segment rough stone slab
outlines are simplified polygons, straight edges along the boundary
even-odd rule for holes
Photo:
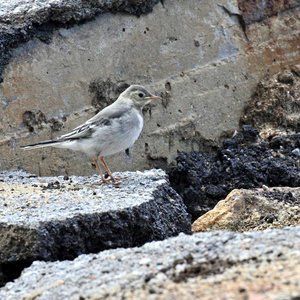
[[[18,24],[27,25],[35,23],[40,24],[51,21],[55,21],[65,23],[71,21],[79,21],[91,18],[97,13],[112,12],[125,12],[138,15],[152,11],[153,7],[159,0],[109,0],[93,1],[89,0],[85,1],[77,0],[45,0],[41,1],[31,0],[11,0],[2,2],[0,8],[0,23],[17,25]]]
[[[300,240],[299,227],[290,227],[280,230],[269,230],[262,232],[253,232],[241,234],[230,232],[220,232],[198,233],[192,236],[182,234],[164,241],[148,243],[139,248],[107,250],[98,254],[82,255],[73,261],[53,262],[34,262],[32,266],[23,271],[21,277],[0,290],[0,298],[5,299],[59,299],[282,299],[295,299],[300,296],[299,288],[300,280],[299,274],[300,268]]]
[[[226,199],[219,201],[214,208],[196,220],[192,225],[192,232],[219,230],[231,230],[239,232],[258,230],[281,228],[288,226],[295,226],[300,225],[300,188],[280,187],[273,188],[263,187],[265,188],[248,190],[244,189],[236,189],[229,193]]]
[[[189,233],[191,229],[190,217],[185,210],[185,206],[176,192],[169,186],[167,177],[162,170],[151,170],[143,172],[135,172],[116,173],[116,177],[127,176],[118,187],[110,185],[97,185],[100,179],[98,175],[87,177],[50,177],[44,178],[36,177],[24,172],[0,172],[0,263],[4,265],[25,262],[29,263],[35,260],[55,260],[72,259],[83,253],[93,253],[109,248],[138,246],[153,240],[161,240],[178,234],[182,232]]]

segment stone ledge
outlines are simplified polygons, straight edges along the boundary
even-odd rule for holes
[[[116,0],[88,1],[74,0],[71,1],[67,0],[51,0],[41,1],[29,0],[23,1],[17,0],[13,0],[0,5],[0,23],[17,25],[22,24],[26,25],[33,24],[41,24],[53,21],[64,23],[72,21],[78,22],[87,19],[92,19],[97,13],[114,12],[124,12],[137,15],[150,12],[152,11],[154,5],[160,1],[158,0],[128,0],[122,1]]]
[[[300,296],[299,291],[299,246],[300,240],[299,227],[290,227],[280,230],[269,230],[261,232],[250,232],[241,234],[232,232],[222,232],[198,233],[191,236],[182,234],[176,237],[163,241],[148,243],[139,248],[106,250],[98,254],[81,255],[73,261],[53,262],[34,262],[32,266],[24,270],[20,278],[0,289],[0,298],[5,299],[88,299],[246,299],[295,299]]]
[[[18,261],[21,266],[28,265],[35,260],[44,260],[48,261],[72,259],[83,253],[93,253],[110,248],[139,246],[149,241],[160,240],[176,235],[182,232],[189,233],[191,229],[190,218],[180,197],[169,185],[165,173],[161,170],[152,170],[143,172],[134,172],[116,173],[116,176],[127,176],[118,187],[110,185],[96,185],[99,180],[99,176],[83,177],[72,176],[68,178],[58,177],[34,177],[24,172],[6,172],[0,173],[0,237],[0,260],[1,268],[9,271],[9,266],[18,267]],[[9,278],[9,274],[2,274],[2,284]]]

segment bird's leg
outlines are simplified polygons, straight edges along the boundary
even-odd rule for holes
[[[104,160],[105,159],[101,156],[99,156],[99,160],[105,168],[108,174],[113,182],[116,182],[115,178],[113,177],[111,172],[106,163]]]
[[[114,184],[118,185],[117,184],[117,181],[124,179],[128,178],[126,176],[119,178],[115,178],[113,177],[111,172],[106,163],[107,162],[105,162],[103,157],[99,156],[99,159],[101,163],[102,163],[109,175]]]
[[[105,179],[100,167],[98,162],[96,157],[95,159],[94,157],[94,161],[96,165],[98,171],[101,177],[102,181],[102,183],[107,183],[107,181]]]
[[[105,168],[107,172],[110,177],[110,179],[108,179],[112,181],[114,185],[118,185],[117,181],[124,179],[128,178],[127,177],[115,178],[113,177],[111,172],[109,168],[104,160],[105,159],[101,156],[99,156],[99,160]],[[105,182],[109,181],[108,180],[106,178]]]

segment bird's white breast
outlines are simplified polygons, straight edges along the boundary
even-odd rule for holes
[[[90,145],[92,150],[93,148],[98,153],[95,155],[106,156],[111,155],[127,149],[131,147],[138,138],[142,130],[143,126],[143,117],[140,111],[136,109],[131,109],[124,117],[111,121],[111,125],[107,126],[104,126],[94,133],[93,144],[94,145]]]

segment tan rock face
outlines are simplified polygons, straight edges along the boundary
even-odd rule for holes
[[[278,187],[271,188],[248,190],[233,190],[225,199],[218,202],[214,209],[208,212],[195,221],[192,226],[192,231],[195,232],[217,230],[231,230],[241,232],[253,230],[263,230],[269,228],[282,228],[286,226],[295,226],[300,224],[300,188]]]
[[[21,168],[40,175],[61,174],[88,174],[96,172],[85,155],[57,149],[46,149],[24,152],[19,149],[20,145],[54,137],[67,132],[93,116],[98,110],[113,101],[123,87],[135,83],[143,84],[163,98],[145,110],[145,125],[141,136],[129,153],[123,153],[107,159],[111,168],[118,171],[143,169],[155,166],[165,167],[174,157],[178,151],[187,151],[203,149],[212,143],[223,131],[237,128],[242,110],[251,97],[257,82],[268,72],[277,72],[283,65],[299,63],[299,21],[294,10],[289,10],[279,16],[275,16],[261,23],[255,23],[245,28],[237,16],[239,12],[237,2],[228,0],[216,1],[166,1],[155,6],[153,12],[138,18],[134,16],[108,13],[97,16],[95,20],[82,25],[55,31],[52,41],[47,44],[35,39],[17,48],[3,75],[3,81],[0,85],[0,152],[0,170]]]

